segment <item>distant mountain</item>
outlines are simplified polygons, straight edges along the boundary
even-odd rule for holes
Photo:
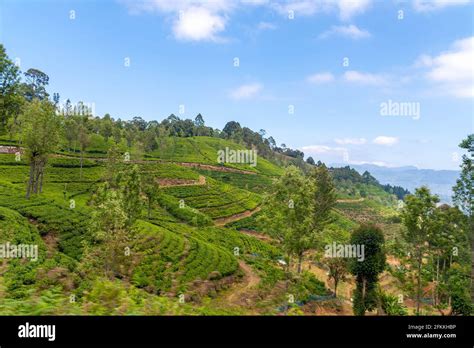
[[[393,167],[387,167],[368,164],[364,165],[348,165],[361,173],[368,171],[382,184],[388,184],[401,186],[407,189],[411,192],[414,192],[415,188],[425,185],[429,187],[433,193],[438,194],[442,202],[451,203],[452,188],[459,176],[460,172],[455,170],[443,170],[419,169],[413,166]],[[348,164],[333,164],[332,167],[344,167]]]

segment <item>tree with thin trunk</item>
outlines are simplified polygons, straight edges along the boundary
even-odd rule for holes
[[[405,198],[405,206],[402,212],[402,217],[406,230],[404,237],[409,244],[411,248],[409,256],[409,260],[415,270],[417,290],[416,288],[416,311],[419,316],[420,313],[420,305],[422,293],[422,274],[423,260],[428,250],[430,235],[434,234],[436,230],[436,221],[435,217],[436,211],[436,205],[440,199],[435,195],[431,195],[430,190],[426,187],[417,188],[413,195],[407,195]]]
[[[30,172],[27,186],[26,197],[29,198],[33,192],[34,195],[42,192],[43,179],[45,168],[49,155],[55,151],[59,147],[61,128],[61,117],[56,115],[54,105],[46,100],[41,101],[36,99],[26,105],[24,112],[21,115],[20,123],[21,125],[21,142],[25,148],[26,154],[30,164]]]
[[[301,273],[302,257],[304,252],[310,248],[314,239],[312,234],[314,232],[311,227],[312,207],[311,201],[312,185],[310,181],[304,176],[298,168],[291,166],[286,169],[284,173],[272,186],[272,192],[265,197],[263,204],[261,213],[259,217],[259,221],[265,231],[270,235],[281,242],[284,251],[286,255],[288,270],[290,262],[292,256],[296,256],[298,260],[297,272]]]
[[[147,216],[149,220],[151,217],[151,213],[153,205],[157,202],[159,196],[160,190],[159,185],[154,176],[148,175],[150,176],[145,176],[142,180],[143,189],[142,190],[146,198],[147,208]]]
[[[90,142],[90,138],[86,124],[87,118],[83,116],[80,116],[77,129],[77,136],[79,143],[81,155],[80,164],[80,177],[82,180],[82,176],[83,162],[85,149],[89,146]]]
[[[333,279],[334,283],[334,297],[337,297],[337,290],[338,284],[342,281],[346,281],[348,272],[348,263],[346,258],[338,257],[333,257],[331,258],[327,258],[324,262],[329,269],[328,279]]]
[[[453,196],[453,202],[467,215],[469,219],[471,250],[471,300],[474,304],[474,161],[474,134],[470,134],[467,138],[463,140],[459,146],[462,149],[467,151],[467,153],[463,155],[462,160],[460,177],[453,188],[454,195]]]
[[[363,259],[356,258],[352,258],[350,262],[350,271],[356,278],[356,287],[353,298],[353,308],[354,314],[363,316],[367,310],[372,310],[376,308],[377,304],[377,292],[378,276],[385,269],[386,259],[384,248],[384,237],[382,231],[374,225],[363,225],[353,232],[350,242],[351,246],[363,246],[364,255]]]

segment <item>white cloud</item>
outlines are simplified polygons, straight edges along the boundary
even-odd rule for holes
[[[250,99],[254,98],[255,97],[262,91],[263,87],[264,86],[258,83],[251,83],[253,84],[248,84],[240,86],[234,90],[230,93],[230,97],[235,100]]]
[[[124,0],[121,3],[125,3],[131,13],[149,12],[163,14],[173,19],[172,29],[175,39],[191,41],[206,41],[223,42],[226,41],[217,35],[225,30],[229,13],[233,11],[237,5],[236,1],[224,0],[175,0],[171,1],[167,0],[140,0],[136,1]]]
[[[308,82],[317,84],[320,83],[326,83],[334,81],[335,78],[334,77],[332,73],[326,72],[322,72],[324,73],[318,73],[308,76],[307,79]]]
[[[268,3],[270,1],[268,0],[242,0],[240,1],[244,4],[255,5],[263,5]]]
[[[273,2],[272,6],[275,10],[283,15],[288,16],[289,11],[293,11],[296,16],[310,16],[318,13],[322,13],[338,12],[339,16],[342,20],[348,20],[356,15],[364,13],[370,6],[373,0],[291,0],[286,2],[279,1]]]
[[[278,27],[276,25],[268,22],[260,22],[257,27],[258,30],[274,30]]]
[[[166,16],[166,19],[172,22],[172,28],[175,38],[182,40],[223,42],[227,41],[217,34],[224,32],[233,12],[246,6],[266,6],[286,16],[291,9],[296,15],[309,16],[321,12],[327,13],[338,12],[341,20],[347,20],[358,14],[365,12],[373,0],[292,0],[288,1],[278,0],[272,1],[266,0],[152,0],[117,0],[127,7],[130,13],[137,14],[144,12],[155,13]],[[263,30],[274,29],[274,24],[262,22],[259,29]]]
[[[413,6],[416,12],[427,12],[439,10],[449,6],[454,6],[465,5],[471,2],[471,0],[413,0]]]
[[[338,0],[339,13],[341,20],[347,20],[351,18],[356,15],[363,13],[370,7],[372,0]]]
[[[424,55],[420,56],[414,66],[427,68],[430,70],[425,74],[428,79],[438,85],[444,92],[457,97],[474,97],[474,36],[454,42],[450,51],[444,52],[434,57]]]
[[[182,40],[200,41],[202,40],[219,41],[217,34],[225,29],[226,21],[224,17],[214,14],[205,8],[193,7],[186,10],[181,13],[178,20],[173,24],[173,31],[176,38]]]
[[[349,145],[347,144],[354,145],[361,145],[366,143],[368,141],[364,138],[337,138],[333,140],[340,145]]]
[[[301,149],[305,152],[316,154],[339,153],[343,153],[347,152],[347,148],[337,147],[332,147],[324,145],[310,145],[308,146],[303,146]]]
[[[360,30],[357,26],[350,24],[352,25],[342,26],[333,26],[328,30],[319,35],[319,38],[324,39],[329,37],[333,35],[335,35],[347,37],[354,39],[360,39],[370,37],[371,35],[368,31],[361,29]]]
[[[338,158],[344,162],[349,162],[349,153],[347,148],[341,147],[333,147],[325,145],[310,145],[308,146],[304,146],[300,149],[307,154],[313,155],[320,158],[327,158],[327,160],[331,159]]]
[[[387,146],[391,146],[396,144],[400,141],[399,140],[397,137],[383,136],[377,136],[373,141],[374,144]]]
[[[385,75],[366,73],[351,70],[344,73],[343,77],[345,81],[352,83],[356,83],[366,85],[371,85],[375,86],[386,85],[388,82],[387,78]]]

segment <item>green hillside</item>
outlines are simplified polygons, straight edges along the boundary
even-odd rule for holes
[[[349,241],[354,231],[367,224],[375,224],[383,231],[390,260],[397,264],[403,242],[404,227],[400,215],[401,210],[398,198],[368,174],[359,175],[349,168],[329,169],[335,189],[335,200],[324,228],[318,232],[315,244],[305,251],[301,264],[303,271],[297,270],[297,259],[292,257],[289,270],[285,240],[280,240],[265,220],[269,202],[290,167],[305,177],[318,168],[285,155],[268,153],[258,157],[257,165],[218,162],[216,154],[223,148],[252,150],[237,140],[203,136],[180,137],[170,136],[156,139],[156,149],[147,152],[141,143],[127,144],[125,139],[115,142],[99,134],[92,134],[83,152],[72,149],[65,142],[49,156],[41,183],[41,192],[27,199],[25,195],[31,168],[26,149],[4,134],[0,151],[0,243],[38,245],[38,261],[4,260],[0,265],[0,314],[165,314],[206,315],[279,314],[352,313],[350,298],[355,280],[345,277],[335,300],[329,265],[322,257],[324,246]],[[391,297],[401,292],[413,297],[407,278],[396,266],[387,266],[382,279],[383,290]],[[107,234],[121,221],[120,216],[129,216],[136,216],[130,224],[124,221],[113,234]],[[283,229],[292,212],[288,210],[278,228]],[[436,314],[434,307],[424,306],[425,313]],[[413,305],[407,302],[406,309],[413,311]],[[288,294],[296,299],[288,303]],[[126,199],[133,199],[125,209]]]

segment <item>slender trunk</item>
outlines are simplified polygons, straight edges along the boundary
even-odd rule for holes
[[[297,269],[297,273],[300,274],[302,270],[303,253],[301,252],[298,256],[298,262]]]
[[[34,177],[35,165],[35,161],[33,160],[30,164],[30,168],[29,181],[28,181],[26,197],[28,199],[30,198],[31,190],[33,185]]]
[[[42,163],[43,162],[39,161],[36,167],[35,180],[34,184],[33,191],[35,194],[38,194],[38,188],[40,175],[41,173]]]
[[[365,316],[366,306],[366,300],[365,298],[367,281],[365,277],[362,280],[361,298],[362,306],[363,310],[362,315]]]
[[[338,282],[338,278],[336,275],[334,278],[334,297],[337,297],[337,290]]]
[[[436,284],[435,301],[435,305],[439,304],[438,303],[438,294],[439,276],[439,255],[437,255],[437,261],[436,278]]]
[[[83,160],[83,152],[81,149],[81,153],[80,166],[80,180],[82,180],[82,176]]]
[[[420,314],[420,310],[421,290],[421,270],[422,256],[421,251],[419,251],[418,260],[418,265],[417,284],[417,301],[416,312],[418,316]]]
[[[40,181],[39,192],[42,193],[43,183],[44,170],[42,168],[40,175]]]
[[[288,294],[289,284],[290,273],[291,267],[290,269],[291,263],[291,258],[288,254],[287,258],[288,262],[287,261],[286,272],[285,291],[286,294]],[[289,313],[288,312],[289,306],[288,301],[285,306],[285,314]]]

